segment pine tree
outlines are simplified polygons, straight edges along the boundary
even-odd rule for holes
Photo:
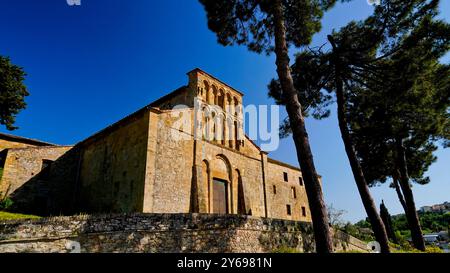
[[[394,231],[393,228],[391,215],[390,215],[388,210],[384,203],[384,200],[383,200],[380,206],[380,215],[386,228],[387,233],[389,238],[396,244],[398,244],[398,240],[397,239]]]
[[[389,59],[393,55],[397,56],[402,48],[415,46],[410,39],[402,38],[414,29],[423,32],[423,25],[436,14],[437,1],[412,1],[407,4],[397,1],[388,2],[378,8],[373,15],[363,22],[352,22],[337,33],[328,36],[332,48],[331,52],[323,53],[321,49],[317,49],[303,52],[297,56],[296,62],[293,66],[294,83],[299,91],[299,96],[304,98],[312,108],[307,110],[315,117],[321,118],[329,116],[329,111],[325,108],[330,102],[330,96],[321,92],[322,87],[331,92],[335,91],[337,99],[339,125],[346,150],[359,192],[376,237],[380,243],[384,252],[389,252],[388,237],[383,223],[377,211],[368,187],[368,181],[365,176],[364,167],[357,152],[359,147],[371,151],[374,147],[368,147],[363,144],[356,148],[349,122],[361,113],[349,113],[347,108],[352,106],[351,98],[358,95],[358,88],[367,88],[367,84],[386,81],[383,78],[384,60]],[[279,81],[273,80],[269,86],[269,94],[276,99],[278,103],[284,104]],[[285,123],[282,127],[284,134],[290,133],[290,126]],[[380,138],[374,141],[375,145],[383,146],[384,139]],[[369,126],[372,134],[384,128],[375,128]],[[418,42],[426,36],[422,33],[416,36]],[[369,177],[371,174],[371,166],[368,166]],[[375,88],[368,92],[378,92]],[[435,34],[440,35],[437,30]],[[363,108],[358,110],[364,112]],[[404,54],[404,50],[400,52]]]
[[[400,201],[404,207],[411,233],[414,246],[418,249],[424,251],[425,246],[410,181],[425,184],[429,182],[428,178],[424,177],[425,172],[435,159],[432,153],[438,148],[434,145],[438,139],[448,140],[448,133],[446,127],[449,123],[449,66],[438,63],[440,59],[449,49],[450,26],[442,21],[433,21],[431,17],[426,17],[419,26],[404,39],[402,48],[396,52],[380,65],[380,74],[377,81],[368,82],[353,89],[357,95],[352,97],[351,107],[352,123],[351,127],[357,143],[357,149],[363,165],[367,172],[368,183],[373,184],[384,182],[391,176]]]
[[[25,98],[29,94],[25,85],[24,82],[26,74],[22,68],[12,64],[9,58],[0,56],[0,124],[5,126],[9,130],[14,130],[18,128],[14,126],[17,114],[26,107]]]

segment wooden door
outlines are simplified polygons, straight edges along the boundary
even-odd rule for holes
[[[227,214],[228,212],[227,191],[227,182],[220,180],[214,179],[213,182],[213,213],[220,214]]]

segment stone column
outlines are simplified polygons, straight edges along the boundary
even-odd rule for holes
[[[262,184],[263,196],[264,214],[267,218],[271,217],[269,208],[268,207],[267,188],[267,179],[268,157],[266,152],[261,152],[262,173]]]
[[[228,137],[229,137],[228,142],[229,147],[232,149],[234,149],[235,143],[235,132],[234,125],[234,121],[231,117],[230,122],[227,122],[228,128],[229,128],[229,132]]]
[[[153,187],[154,187],[156,171],[155,166],[157,147],[157,138],[159,117],[158,114],[150,110],[148,113],[148,125],[149,123],[148,132],[147,154],[146,161],[146,171],[144,183],[144,188],[143,213],[153,213]]]

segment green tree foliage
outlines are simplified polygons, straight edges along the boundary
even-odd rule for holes
[[[3,197],[3,193],[1,191],[0,193],[0,211],[6,210],[10,208],[13,204],[13,201],[8,197]]]
[[[376,238],[380,243],[384,252],[389,252],[388,240],[385,228],[370,194],[361,164],[357,156],[348,123],[349,118],[347,108],[348,98],[355,95],[353,86],[366,85],[366,82],[379,77],[379,63],[405,46],[403,36],[419,26],[425,18],[434,16],[438,1],[389,1],[381,1],[383,2],[368,19],[362,22],[352,22],[337,33],[329,36],[329,40],[332,47],[331,52],[324,53],[321,48],[302,52],[297,55],[296,63],[292,67],[294,83],[298,92],[298,96],[304,100],[310,108],[303,108],[304,115],[308,115],[308,110],[315,118],[323,118],[328,116],[330,112],[326,109],[332,96],[327,95],[322,89],[336,93],[338,108],[338,119],[343,141],[361,198],[372,225]],[[269,86],[269,95],[275,98],[278,104],[284,104],[288,103],[283,94],[282,82],[274,79]],[[282,136],[287,135],[291,130],[289,119],[282,125]]]
[[[212,31],[216,33],[219,43],[225,46],[234,45],[234,44],[247,46],[249,50],[259,53],[265,52],[269,54],[275,51],[274,39],[275,33],[275,20],[273,12],[273,7],[274,1],[268,0],[200,0],[206,10],[208,18],[208,26]],[[321,20],[325,11],[331,8],[338,0],[282,0],[283,14],[286,30],[286,41],[289,46],[301,47],[310,44],[313,35],[321,30]]]
[[[365,242],[372,242],[376,240],[371,231],[371,227],[369,223],[370,222],[365,222],[369,225],[366,227],[359,227],[358,225],[354,225],[350,223],[347,223],[341,230],[346,233],[356,238]]]
[[[448,139],[448,79],[446,66],[440,65],[437,61],[448,49],[449,28],[446,23],[434,19],[439,1],[384,1],[375,11],[374,15],[363,22],[353,22],[329,37],[334,49],[326,53],[318,49],[303,52],[297,56],[298,63],[292,66],[294,80],[300,97],[304,97],[313,109],[308,109],[314,117],[324,118],[328,115],[326,107],[331,99],[322,89],[337,92],[338,118],[345,146],[362,199],[372,223],[378,222],[370,193],[362,185],[373,185],[373,181],[386,181],[387,177],[395,175],[400,183],[397,189],[405,208],[409,205],[411,227],[415,227],[414,237],[420,250],[424,248],[415,208],[413,196],[409,186],[409,176],[417,183],[426,184],[429,180],[422,176],[435,159],[433,153],[436,149],[433,142],[439,137]],[[284,103],[279,81],[274,79],[269,86],[269,93],[280,104]],[[282,125],[282,132],[285,136],[290,132],[289,122]],[[374,226],[376,235],[381,236],[382,230],[378,225]]]
[[[440,64],[439,59],[449,50],[450,29],[449,25],[441,21],[433,20],[429,15],[402,41],[402,47],[378,65],[378,75],[361,83],[352,83],[355,96],[351,97],[349,116],[352,118],[351,127],[361,163],[366,171],[366,177],[369,184],[384,182],[390,177],[401,186],[395,185],[402,205],[404,205],[414,244],[420,251],[425,248],[410,182],[413,181],[424,185],[430,181],[424,174],[435,160],[433,153],[437,148],[435,144],[438,139],[449,139],[445,129],[448,124],[449,116],[448,112],[450,89],[448,84],[449,66]]]
[[[9,130],[13,130],[18,129],[14,125],[17,114],[26,107],[25,98],[29,94],[25,85],[24,82],[26,74],[22,68],[11,63],[10,59],[0,56],[0,124],[5,126]]]
[[[423,229],[424,234],[437,233],[443,231],[448,231],[450,224],[450,212],[445,213],[443,212],[424,212],[426,213],[419,212],[419,217],[421,225]],[[403,245],[407,244],[407,240],[411,238],[411,233],[406,215],[401,213],[400,215],[391,216],[392,222],[392,228],[397,237],[400,242],[397,244]],[[371,228],[370,223],[366,220],[362,220],[354,225],[353,229],[358,229]]]

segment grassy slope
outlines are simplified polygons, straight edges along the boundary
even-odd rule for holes
[[[27,215],[11,213],[0,211],[0,221],[9,220],[26,219],[38,219],[41,217],[31,215]]]

